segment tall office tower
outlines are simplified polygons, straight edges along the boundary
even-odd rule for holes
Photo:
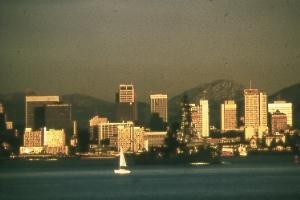
[[[199,138],[200,136],[200,131],[201,133],[200,126],[200,109],[199,105],[194,104],[190,104],[191,116],[191,125],[193,129],[196,133]]]
[[[255,133],[257,131],[258,131],[258,135],[260,139],[261,137],[263,132],[267,131],[267,97],[266,93],[261,92],[256,89],[246,89],[244,90],[245,110],[245,127],[246,129],[250,127],[254,129],[256,131],[255,132],[254,133],[248,132],[247,131],[248,135],[246,134],[245,133],[246,139],[250,139],[250,138],[257,133]]]
[[[168,99],[167,94],[154,94],[150,95],[150,102],[151,110],[151,114],[156,113],[158,113],[159,117],[161,117],[162,118],[164,122],[168,122]]]
[[[209,137],[209,107],[208,100],[200,99],[199,104],[200,121],[200,135],[203,137]]]
[[[58,103],[60,104],[49,104],[45,105],[45,126],[50,129],[64,129],[64,131],[68,142],[72,135],[72,108],[71,104],[62,104]]]
[[[25,127],[27,128],[31,128],[35,130],[39,129],[45,126],[45,105],[59,103],[59,96],[26,96],[25,99]]]
[[[221,130],[224,131],[233,130],[237,128],[237,106],[234,101],[235,100],[227,100],[223,103],[225,104],[221,104]]]
[[[293,116],[292,107],[292,103],[289,103],[285,101],[274,101],[273,103],[269,103],[268,106],[268,112],[271,114],[277,111],[278,110],[282,113],[286,114],[287,120],[287,125],[291,127],[293,126]]]
[[[137,109],[136,98],[133,84],[121,84],[117,93],[116,94],[116,120],[120,122],[125,121],[133,121],[133,122],[137,120]]]
[[[6,121],[4,109],[3,104],[0,103],[0,132],[7,130],[6,129]]]
[[[271,125],[270,123],[271,127],[271,131],[273,134],[277,132],[285,131],[287,128],[287,115],[285,113],[281,113],[278,109],[277,111],[271,114]]]

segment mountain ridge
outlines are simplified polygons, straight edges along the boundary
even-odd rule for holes
[[[169,106],[169,118],[171,122],[180,120],[180,101],[184,93],[188,96],[190,103],[198,103],[201,98],[205,98],[209,100],[210,118],[210,122],[217,127],[219,127],[220,121],[220,104],[224,102],[224,100],[234,99],[238,105],[240,116],[243,112],[243,91],[245,87],[237,82],[230,80],[221,79],[210,82],[200,84],[177,95],[169,99],[168,108]],[[78,121],[79,125],[82,127],[87,127],[89,118],[95,115],[99,115],[113,119],[114,117],[114,104],[115,103],[87,95],[77,93],[60,95],[63,102],[72,104],[72,109],[73,119]],[[15,122],[17,128],[24,126],[25,98],[26,93],[20,92],[14,92],[16,93],[0,94],[0,102],[3,102],[9,120]],[[269,102],[277,99],[280,97],[284,100],[293,103],[294,116],[294,120],[296,127],[300,127],[300,83],[283,88],[269,96]],[[149,119],[150,113],[150,105],[145,102],[138,102],[138,116],[142,124],[146,124]]]

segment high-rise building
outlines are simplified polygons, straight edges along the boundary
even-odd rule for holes
[[[193,104],[188,104],[190,105],[191,121],[191,126],[196,133],[197,133],[198,137],[209,137],[209,107],[208,100],[204,100],[202,98],[199,102],[199,105]]]
[[[200,99],[199,104],[200,123],[200,135],[203,137],[209,137],[209,107],[208,100],[202,99]]]
[[[244,92],[245,108],[244,106],[245,112],[245,128],[251,127],[255,129],[254,130],[258,131],[258,135],[260,139],[261,137],[263,132],[267,131],[268,127],[267,126],[268,119],[267,121],[267,97],[266,93],[262,92],[261,92],[257,89],[245,89]],[[248,138],[245,139],[248,139],[253,136],[247,135]]]
[[[277,110],[281,112],[282,113],[286,114],[287,120],[287,125],[291,127],[293,126],[293,116],[292,107],[292,103],[289,103],[285,101],[274,101],[273,103],[269,103],[268,106],[268,112],[271,114],[277,111]]]
[[[45,108],[45,126],[50,129],[64,129],[66,136],[68,142],[72,135],[72,108],[71,104],[63,104],[60,103],[56,104],[46,104],[44,108]]]
[[[59,96],[26,96],[25,99],[25,127],[27,128],[31,128],[35,130],[39,129],[45,126],[45,106],[48,104],[52,104],[59,103]]]
[[[120,86],[119,84],[119,89],[117,93],[116,94],[116,119],[118,122],[129,121],[136,121],[137,119],[137,110],[136,97],[135,93],[134,86],[133,84],[121,84]]]
[[[164,122],[168,122],[168,99],[167,94],[154,94],[150,95],[150,100],[151,114],[156,113],[162,118]]]
[[[199,105],[194,104],[190,104],[191,116],[191,125],[193,129],[197,134],[198,137],[200,137],[200,133],[201,131],[200,126],[201,128],[200,123],[200,109]]]
[[[6,120],[5,115],[4,108],[3,104],[0,103],[0,132],[5,130],[6,128]]]
[[[237,106],[233,100],[227,100],[222,104],[221,105],[221,130],[224,131],[233,130],[237,128]]]
[[[285,113],[281,113],[278,109],[277,111],[272,113],[271,116],[271,131],[274,135],[277,132],[285,131],[287,128],[287,115]]]

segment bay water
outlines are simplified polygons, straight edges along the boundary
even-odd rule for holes
[[[67,160],[47,161],[5,160],[0,162],[0,200],[19,200],[23,199],[30,200],[44,199],[48,200],[59,199],[65,200],[94,199],[152,199],[156,200],[163,199],[273,199],[291,199],[300,200],[300,165],[293,163],[292,156],[288,155],[280,156],[262,156],[256,155],[243,158],[235,158],[223,159],[222,164],[198,166],[182,165],[134,165],[132,162],[129,166],[133,174],[122,176],[116,175],[112,172],[117,166],[117,160],[79,160],[81,159]]]

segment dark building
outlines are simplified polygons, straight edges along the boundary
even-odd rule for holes
[[[4,109],[3,104],[0,103],[0,132],[2,132],[6,130],[6,121]]]
[[[44,109],[45,117],[45,126],[50,129],[64,129],[66,134],[67,139],[70,139],[72,135],[72,114],[71,109],[72,111],[72,106],[69,104],[61,104],[57,103],[59,104],[49,104],[45,105]]]
[[[137,106],[135,96],[134,87],[132,84],[126,85],[123,84],[119,86],[119,89],[117,93],[116,94],[116,121],[120,122],[125,121],[133,121],[133,122],[137,120]]]
[[[62,104],[59,100],[59,96],[26,96],[25,120],[26,124],[26,128],[31,128],[34,132],[34,130],[38,130],[44,127],[47,127],[47,129],[64,129],[66,136],[67,141],[69,141],[72,135],[72,106],[69,104]]]
[[[33,130],[37,130],[45,126],[45,107],[48,103],[49,104],[59,103],[59,96],[26,96],[25,99],[25,126],[26,128],[30,128]]]

